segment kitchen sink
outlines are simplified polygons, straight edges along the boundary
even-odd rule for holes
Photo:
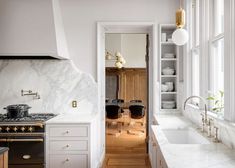
[[[169,143],[174,144],[210,144],[210,141],[206,138],[204,137],[196,131],[192,129],[162,129],[163,132],[168,140]]]

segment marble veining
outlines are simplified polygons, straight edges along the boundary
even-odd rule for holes
[[[160,125],[152,126],[152,130],[159,145],[162,153],[169,168],[227,168],[235,168],[235,150],[229,148],[221,143],[215,143],[211,142],[210,144],[170,144],[164,134],[162,129],[177,129],[190,128],[194,129],[198,127],[182,116],[166,115],[160,115],[156,116],[157,120]]]
[[[219,128],[219,139],[226,145],[230,148],[234,148],[235,150],[235,127],[234,123],[231,123],[222,119],[219,119],[215,117],[211,116],[210,117],[214,119],[214,121],[213,125],[214,125]],[[189,119],[195,124],[199,126],[200,124],[201,126],[201,115],[202,111],[198,109],[193,106],[189,105],[187,105],[186,109],[183,113],[183,115]]]
[[[72,61],[68,60],[41,60],[1,60],[0,63],[0,107],[0,113],[5,113],[2,107],[12,104],[25,103],[31,106],[30,113],[56,113],[60,114],[67,113],[96,113],[98,96],[97,95],[97,85],[93,78],[89,75],[78,70],[75,66]],[[27,90],[31,90],[39,93],[42,99],[33,99],[33,96],[21,96],[21,89]],[[72,100],[78,101],[78,108],[72,108],[71,104]],[[85,106],[88,110],[83,110]]]

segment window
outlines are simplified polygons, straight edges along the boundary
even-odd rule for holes
[[[224,89],[224,0],[212,0],[210,6],[211,4],[211,17],[210,19],[212,22],[210,29],[211,31],[209,47],[210,47],[209,68],[210,66],[209,73],[209,89],[210,91],[209,96],[210,96],[214,97],[214,101],[213,99],[209,102],[210,110],[214,112],[219,112],[215,110],[215,108],[218,103],[217,103],[219,99],[219,102],[220,106],[223,106],[223,98],[224,96],[221,97],[221,93],[223,93]]]
[[[200,27],[199,23],[200,13],[199,8],[200,10],[199,1],[200,0],[192,0],[191,3],[192,3],[191,12],[191,53],[191,94],[194,95],[200,95],[200,50],[199,52],[200,44]],[[196,99],[191,102],[194,104],[198,104],[198,99]]]

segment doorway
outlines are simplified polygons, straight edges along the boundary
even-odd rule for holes
[[[148,138],[149,126],[152,121],[151,119],[153,115],[153,108],[155,104],[154,101],[154,86],[153,82],[155,79],[154,74],[157,74],[156,69],[153,68],[153,64],[157,65],[157,58],[154,59],[155,49],[154,50],[155,38],[155,27],[153,23],[136,23],[130,22],[132,23],[114,22],[104,22],[98,23],[97,30],[97,36],[98,68],[98,72],[97,77],[98,75],[99,99],[99,105],[101,117],[101,124],[102,132],[101,143],[103,143],[103,155],[107,151],[105,146],[106,142],[105,143],[106,137],[106,119],[105,106],[106,98],[105,94],[106,90],[105,76],[107,69],[105,69],[105,57],[106,53],[105,46],[105,34],[145,34],[145,37],[149,37],[147,38],[150,39],[145,41],[149,42],[148,47],[149,50],[146,50],[147,60],[149,60],[149,65],[145,69],[141,69],[147,74],[148,81],[147,86],[149,94],[147,96],[146,107],[148,114],[146,118],[146,142],[148,142]],[[120,98],[117,91],[120,87],[116,84],[121,82],[120,76],[114,75],[108,79],[114,83],[109,86],[111,86],[118,89],[111,89],[114,91],[110,95],[114,98]],[[138,164],[138,160],[142,160],[146,158],[141,157],[136,159]],[[145,147],[145,151],[147,154],[148,150],[147,144]],[[133,69],[124,68],[125,70],[134,71]],[[113,68],[108,71],[115,71]],[[122,71],[121,74],[126,73]],[[107,72],[110,73],[116,73],[112,72]],[[133,76],[132,74],[128,76]],[[113,55],[114,53],[110,53]]]
[[[105,48],[106,52],[105,63],[105,77],[106,119],[106,155],[115,154],[128,154],[132,155],[137,153],[140,154],[147,154],[147,143],[146,139],[147,131],[148,101],[147,97],[148,93],[148,63],[149,43],[148,34],[122,33],[105,33]]]

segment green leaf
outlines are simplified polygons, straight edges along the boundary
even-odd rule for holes
[[[215,98],[211,96],[206,99],[208,100],[215,100]]]
[[[212,108],[213,111],[217,111],[219,109],[217,108]]]
[[[218,91],[220,92],[220,96],[223,97],[224,95],[224,91],[220,91],[222,90]]]
[[[216,106],[219,102],[219,100],[216,100],[215,103]]]

